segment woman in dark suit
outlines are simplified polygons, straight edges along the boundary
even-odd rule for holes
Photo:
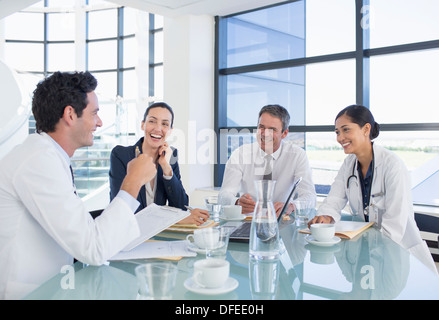
[[[128,162],[135,158],[138,153],[144,153],[156,159],[157,170],[157,174],[155,178],[141,188],[138,198],[140,205],[136,212],[141,210],[151,203],[155,203],[158,205],[168,205],[186,210],[185,205],[188,205],[188,197],[181,182],[181,178],[177,158],[177,149],[171,147],[167,144],[166,139],[172,131],[174,115],[172,109],[168,104],[161,102],[153,104],[147,108],[141,125],[144,135],[135,145],[126,147],[118,145],[111,151],[110,166],[110,201],[118,194],[122,182],[126,174]],[[208,217],[208,211],[200,209],[193,209],[190,216],[179,222],[186,224],[202,224]]]

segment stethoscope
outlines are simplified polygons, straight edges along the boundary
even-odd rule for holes
[[[374,175],[374,166],[375,168],[374,161],[374,153],[372,148],[372,160],[371,165],[372,167],[371,178],[370,180],[371,182],[368,193],[368,198],[367,196],[368,202],[366,208],[362,209],[365,216],[368,216],[369,214],[370,203],[371,197],[372,186]],[[347,182],[347,188],[348,190],[350,186],[350,182],[351,178],[355,178],[358,187],[358,178],[355,172],[358,171],[358,160],[356,160],[353,166],[351,175],[348,177]],[[362,204],[363,206],[363,201]]]

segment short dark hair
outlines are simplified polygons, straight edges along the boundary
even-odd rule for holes
[[[259,119],[263,113],[268,113],[274,117],[275,117],[279,118],[282,122],[282,131],[288,130],[290,121],[290,116],[286,108],[283,107],[277,104],[272,104],[274,105],[267,105],[262,108],[259,113],[258,120],[259,123]]]
[[[361,128],[367,123],[371,124],[371,128],[369,136],[371,140],[375,139],[379,134],[380,130],[380,126],[375,120],[370,110],[364,106],[360,105],[350,105],[339,112],[335,120],[336,120],[341,116],[345,114],[350,118],[352,122],[358,124]]]
[[[33,93],[32,106],[32,110],[36,123],[36,128],[37,132],[54,132],[56,124],[63,115],[65,107],[69,106],[73,107],[78,117],[81,117],[83,111],[86,107],[88,103],[87,94],[95,90],[97,86],[97,80],[88,72],[78,72],[70,73],[58,71],[38,83],[36,88]]]
[[[173,127],[174,115],[174,113],[171,107],[167,104],[163,102],[158,102],[151,104],[146,110],[144,114],[143,120],[144,122],[150,110],[154,108],[165,108],[169,110],[171,114],[171,128]]]

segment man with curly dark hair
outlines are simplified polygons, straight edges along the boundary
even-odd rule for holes
[[[103,124],[98,115],[99,108],[97,96],[94,91],[97,85],[96,79],[88,72],[78,72],[70,73],[56,72],[38,84],[33,96],[32,109],[36,122],[37,133],[29,135],[23,143],[17,146],[0,161],[0,299],[13,299],[20,298],[59,272],[63,266],[73,264],[73,257],[87,264],[100,265],[113,256],[139,236],[139,229],[134,213],[139,204],[136,199],[141,186],[150,181],[157,173],[151,157],[141,155],[129,162],[127,175],[122,184],[120,192],[98,218],[93,219],[76,193],[70,161],[76,149],[93,144],[93,132]]]

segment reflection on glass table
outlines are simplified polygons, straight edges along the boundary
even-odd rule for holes
[[[226,258],[230,263],[230,277],[238,281],[238,287],[229,292],[208,295],[191,292],[184,286],[184,282],[193,275],[194,262],[207,257],[203,254],[173,262],[178,268],[176,284],[172,299],[195,300],[199,299],[228,300],[257,300],[348,299],[439,299],[439,277],[398,245],[374,228],[370,228],[352,240],[344,240],[331,247],[323,247],[312,245],[305,241],[306,234],[299,233],[295,223],[281,227],[281,253],[278,260],[266,261],[256,261],[249,258],[247,243],[230,242]],[[112,262],[108,265],[99,267],[85,266],[78,262],[74,266],[70,266],[29,294],[25,299],[138,299],[138,291],[134,270],[136,266],[152,259]]]

